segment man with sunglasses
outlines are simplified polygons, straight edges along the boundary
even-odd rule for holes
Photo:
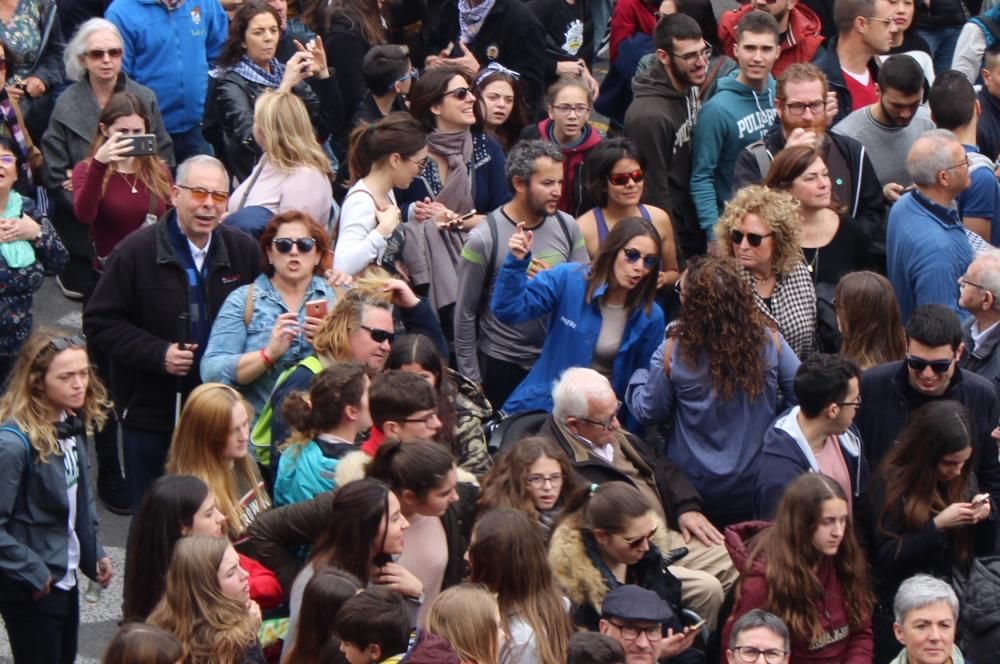
[[[625,651],[627,664],[641,664],[703,662],[703,654],[690,649],[699,633],[699,629],[685,628],[668,604],[655,592],[630,583],[613,589],[605,598],[601,606],[600,633],[610,637],[619,642]]]
[[[944,399],[958,401],[968,409],[972,417],[976,447],[976,470],[980,490],[990,492],[995,501],[1000,492],[1000,467],[997,444],[990,436],[1000,417],[1000,404],[992,382],[957,365],[963,350],[961,325],[957,315],[947,307],[935,303],[916,308],[906,325],[907,355],[905,360],[878,365],[866,371],[861,378],[861,404],[855,422],[865,444],[865,455],[870,467],[876,467],[894,444],[913,412],[930,401]]]
[[[90,342],[111,359],[111,389],[123,429],[126,478],[130,502],[136,507],[149,484],[161,475],[175,422],[176,395],[185,396],[200,383],[199,362],[215,318],[227,296],[238,287],[251,283],[260,272],[262,257],[256,242],[247,234],[221,224],[228,198],[229,178],[223,165],[212,157],[198,155],[181,164],[172,193],[173,208],[152,225],[145,226],[128,236],[115,250],[84,311],[83,326]]]
[[[719,20],[719,36],[724,52],[731,53],[736,43],[736,27],[741,18],[752,10],[763,10],[772,15],[778,23],[780,54],[773,68],[773,74],[777,77],[792,64],[810,62],[820,48],[823,42],[820,19],[812,9],[797,0],[753,0],[738,8],[727,12]]]
[[[1000,275],[1000,252],[991,251],[978,254],[959,281],[959,306],[971,314],[962,324],[964,351],[959,363],[962,368],[973,372],[989,380],[1000,390],[1000,324]]]

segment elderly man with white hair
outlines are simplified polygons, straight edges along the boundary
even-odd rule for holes
[[[959,361],[960,367],[974,372],[991,381],[1000,393],[1000,310],[1000,251],[990,249],[977,255],[966,271],[959,279],[959,306],[971,314],[962,324],[964,351]]]
[[[945,305],[958,312],[958,280],[973,260],[973,252],[954,201],[971,184],[969,159],[962,145],[950,131],[930,130],[915,141],[906,159],[906,167],[914,182],[915,189],[903,195],[893,206],[889,216],[887,236],[887,272],[896,294],[904,322],[919,305],[934,303]]]
[[[586,481],[596,484],[614,481],[629,482],[644,494],[668,527],[667,540],[670,549],[685,547],[689,550],[680,565],[671,566],[670,570],[682,583],[682,603],[703,617],[714,628],[724,595],[739,577],[724,546],[721,534],[702,513],[701,497],[683,471],[664,456],[654,454],[642,440],[621,428],[617,416],[621,405],[608,379],[591,368],[576,367],[565,370],[553,387],[553,410],[538,433],[559,444],[573,462],[574,468]]]
[[[959,648],[955,645],[956,627],[959,616],[959,601],[954,591],[948,583],[934,577],[922,574],[911,577],[902,583],[896,594],[893,605],[895,622],[893,626],[896,638],[904,648],[890,664],[963,664],[965,660]]]

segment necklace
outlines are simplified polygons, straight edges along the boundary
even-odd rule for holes
[[[137,187],[138,179],[138,175],[135,175],[133,182],[129,183],[129,182],[124,173],[117,171],[115,172],[124,180],[126,184],[130,186],[131,192],[133,195],[138,193]]]
[[[819,255],[820,248],[811,249],[814,253],[812,259],[807,259],[807,267],[810,274],[814,274],[818,271]],[[803,248],[803,255],[807,250],[807,248]]]

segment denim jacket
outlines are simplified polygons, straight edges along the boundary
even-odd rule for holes
[[[254,282],[253,311],[249,326],[244,323],[248,285],[237,288],[227,297],[214,322],[206,349],[200,365],[202,381],[219,382],[238,388],[257,413],[263,408],[278,377],[284,371],[314,352],[304,334],[298,335],[281,357],[272,358],[275,364],[263,374],[247,385],[237,385],[236,372],[239,359],[244,353],[266,347],[278,317],[288,311],[284,302],[266,274],[260,274]],[[320,299],[328,300],[331,310],[336,295],[322,278],[314,276],[298,313],[300,324],[305,318],[305,302]]]

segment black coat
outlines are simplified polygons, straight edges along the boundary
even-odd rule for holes
[[[852,98],[844,79],[836,49],[839,37],[832,37],[816,55],[812,62],[823,71],[827,78],[829,89],[836,93],[838,102],[838,112],[831,124],[834,125],[852,112]],[[876,58],[869,59],[868,67],[874,80],[877,80],[879,67]]]
[[[124,239],[115,250],[84,311],[83,326],[89,341],[111,360],[111,392],[124,424],[137,429],[158,432],[170,432],[174,424],[175,395],[180,387],[185,396],[201,382],[197,363],[182,381],[166,372],[164,360],[169,345],[178,340],[178,317],[191,309],[187,274],[168,237],[168,225],[177,215],[172,209],[154,225],[141,228]],[[261,271],[261,253],[254,239],[241,231],[222,225],[214,231],[207,261],[206,295],[210,326],[226,298],[236,288],[251,283]]]
[[[977,144],[981,153],[994,160],[1000,156],[1000,101],[993,97],[984,87],[978,94],[981,111],[977,126]]]

